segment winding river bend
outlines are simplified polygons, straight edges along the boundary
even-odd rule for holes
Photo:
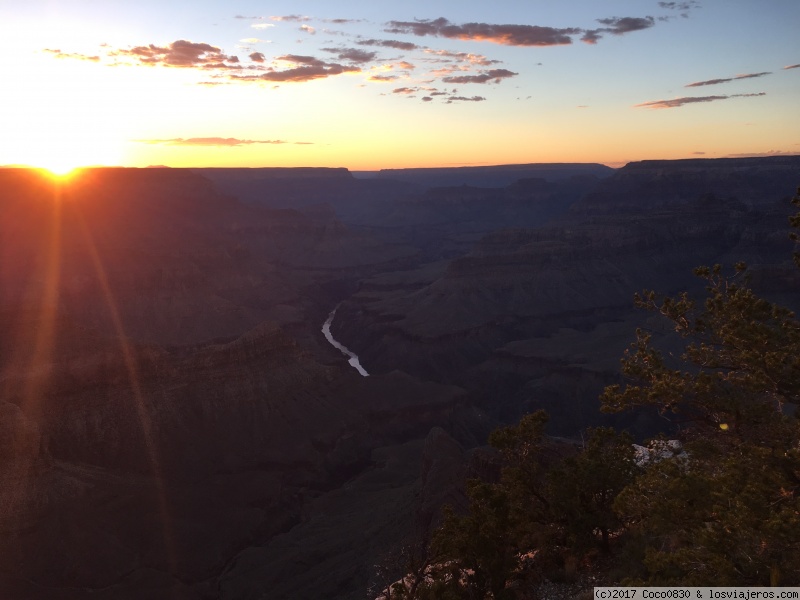
[[[338,341],[333,338],[331,331],[331,326],[338,307],[338,305],[329,315],[322,327],[322,332],[328,342],[343,354],[348,357],[349,364],[358,371],[361,375],[365,377],[369,375],[360,363],[358,356]]]

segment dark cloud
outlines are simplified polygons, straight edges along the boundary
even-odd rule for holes
[[[253,61],[258,63],[262,63],[265,62],[266,57],[263,53],[259,52],[254,52],[249,55],[249,58]]]
[[[607,27],[603,30],[616,35],[620,35],[649,28],[654,25],[654,18],[650,16],[641,18],[637,17],[615,17],[596,20]]]
[[[662,100],[647,102],[640,104],[634,106],[637,108],[643,108],[658,109],[675,108],[683,106],[687,104],[700,103],[704,103],[733,98],[748,97],[753,97],[766,96],[765,92],[757,93],[710,96],[700,97],[685,97],[667,100]]]
[[[72,59],[89,61],[94,62],[100,62],[100,57],[96,55],[92,56],[87,55],[79,53],[65,53],[58,49],[44,49],[44,52],[52,53],[55,58],[64,59]]]
[[[581,33],[582,29],[574,28],[558,28],[524,25],[507,24],[499,25],[484,23],[469,23],[462,25],[454,25],[444,18],[439,18],[434,20],[390,21],[389,26],[385,31],[397,34],[411,34],[419,36],[432,36],[463,40],[486,41],[509,46],[550,46],[572,44],[571,36]]]
[[[146,46],[137,46],[130,49],[120,49],[111,53],[112,56],[124,56],[133,58],[143,65],[160,65],[168,67],[191,68],[223,69],[242,68],[236,64],[240,61],[238,57],[225,55],[220,48],[204,43],[196,43],[184,40],[178,40],[166,46],[157,46],[153,44]]]
[[[312,56],[303,55],[287,54],[276,58],[276,60],[286,62],[302,65],[313,66],[326,66],[325,62]]]
[[[442,77],[442,81],[449,83],[463,84],[468,83],[477,83],[484,84],[490,82],[498,83],[503,79],[515,76],[519,74],[505,69],[494,69],[475,75],[452,76]]]
[[[358,49],[350,48],[321,48],[323,51],[336,54],[338,59],[352,62],[360,64],[368,63],[376,58],[376,53]]]
[[[243,20],[262,20],[265,18],[262,16],[249,16],[237,15],[233,18]]]
[[[694,155],[706,155],[706,152],[700,151],[696,151],[691,153]]]
[[[581,41],[591,44],[595,44],[601,38],[603,34],[621,35],[650,28],[655,25],[655,19],[650,16],[645,17],[614,17],[601,19],[597,19],[598,22],[606,26],[606,27],[584,31]]]
[[[602,38],[602,29],[596,29],[594,30],[587,30],[581,38],[581,42],[582,41],[589,44],[596,44],[598,40]]]
[[[230,147],[257,144],[283,144],[288,143],[282,140],[252,140],[233,138],[211,137],[205,138],[183,138],[161,139],[153,139],[133,140],[137,142],[149,144],[160,145],[195,146],[205,146]]]
[[[434,99],[430,96],[425,96],[420,99],[424,102],[430,102]]]
[[[772,73],[770,72],[759,72],[761,73],[744,74],[729,78],[722,78],[714,79],[691,83],[684,86],[688,88],[712,85],[716,85],[733,81],[738,80],[763,77]]]
[[[403,21],[390,21],[385,31],[398,34],[411,34],[419,36],[435,36],[463,40],[486,41],[509,46],[550,46],[571,44],[574,36],[582,34],[582,41],[592,44],[596,43],[604,34],[620,35],[649,28],[655,24],[655,17],[613,17],[597,20],[605,27],[588,30],[577,28],[557,28],[528,25],[508,24],[470,23],[460,25],[453,24],[446,19]]]
[[[413,43],[394,40],[367,39],[358,41],[357,44],[361,45],[386,47],[400,50],[409,51],[415,50],[421,47]]]
[[[415,93],[420,90],[418,89],[420,88],[400,87],[402,88],[396,88],[391,92],[395,94],[407,95]]]
[[[798,64],[796,64],[783,67],[784,70],[800,68],[800,63]]]

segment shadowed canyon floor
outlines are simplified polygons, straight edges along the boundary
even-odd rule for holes
[[[618,359],[643,324],[668,346],[673,342],[659,321],[632,310],[632,293],[648,287],[666,293],[694,287],[693,266],[744,260],[752,266],[754,286],[765,296],[796,308],[800,283],[790,263],[787,217],[800,170],[800,156],[757,159],[635,162],[615,172],[600,165],[526,165],[473,169],[404,170],[354,175],[343,169],[95,169],[61,182],[21,169],[0,169],[0,594],[15,598],[226,598],[364,598],[368,589],[394,580],[403,569],[399,549],[423,537],[444,502],[461,503],[463,475],[486,468],[480,448],[492,428],[540,406],[551,412],[551,434],[570,437],[586,426],[611,421],[597,412],[597,393],[618,378]],[[359,357],[370,377],[361,377],[323,336],[322,325],[338,305],[331,334]],[[644,436],[654,428],[653,415],[643,413],[612,421]]]

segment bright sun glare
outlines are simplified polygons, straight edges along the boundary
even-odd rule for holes
[[[64,163],[59,164],[55,164],[43,165],[42,168],[47,171],[54,176],[59,178],[63,178],[69,176],[74,170],[78,168],[76,165]]]

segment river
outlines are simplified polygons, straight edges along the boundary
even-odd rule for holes
[[[329,315],[322,327],[322,332],[328,342],[343,354],[348,357],[349,364],[358,371],[361,375],[365,377],[369,375],[360,363],[358,356],[334,338],[331,332],[331,326],[338,307],[338,305]]]

